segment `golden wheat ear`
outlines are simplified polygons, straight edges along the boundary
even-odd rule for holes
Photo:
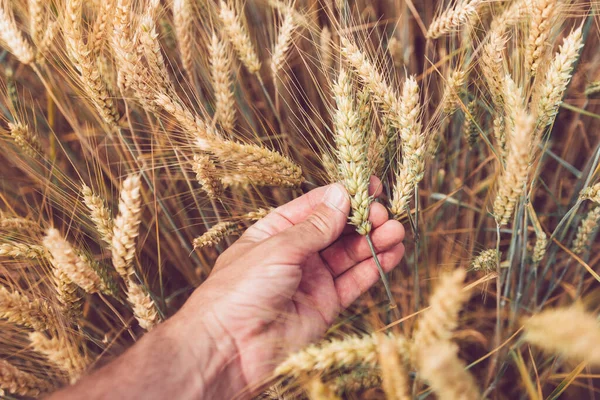
[[[24,371],[9,362],[5,360],[0,360],[0,393],[3,390],[11,394],[16,395],[36,398],[43,394],[49,393],[55,390],[55,386],[51,383],[32,374]]]

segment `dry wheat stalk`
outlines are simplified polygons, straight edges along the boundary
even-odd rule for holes
[[[539,68],[539,64],[544,58],[547,52],[547,42],[554,24],[554,20],[557,10],[557,0],[532,0],[532,7],[531,18],[529,28],[529,33],[526,46],[525,64],[525,71],[530,72],[532,76],[535,76]]]
[[[211,72],[212,82],[215,98],[215,117],[225,131],[232,135],[236,120],[236,106],[233,89],[233,83],[231,77],[231,68],[232,64],[231,53],[226,42],[220,40],[216,33],[213,33],[209,50],[210,54]]]
[[[286,55],[292,42],[293,31],[297,28],[294,20],[292,10],[291,8],[286,8],[282,14],[283,21],[279,29],[279,33],[273,50],[271,64],[271,72],[273,76],[275,82],[277,74],[284,64]]]
[[[466,367],[465,363],[458,358],[458,345],[449,341],[441,341],[433,343],[426,348],[421,348],[419,358],[419,374],[429,385],[438,398],[452,400],[477,400],[481,399],[481,394],[471,373],[465,369]]]
[[[341,52],[355,71],[359,78],[371,92],[373,100],[380,106],[385,118],[397,129],[401,129],[402,124],[399,120],[400,110],[400,101],[398,96],[392,87],[387,82],[384,77],[360,50],[357,46],[345,37],[341,37]]]
[[[427,34],[427,38],[435,39],[454,31],[459,27],[467,22],[477,15],[477,7],[482,0],[472,0],[464,4],[460,4],[453,8],[447,10],[443,13],[430,24]]]
[[[116,106],[107,89],[98,69],[97,64],[89,47],[84,41],[82,29],[82,0],[68,0],[66,3],[66,13],[65,24],[63,30],[65,36],[68,53],[76,68],[80,74],[80,79],[88,96],[105,122],[112,127],[116,127],[119,119],[119,114]]]
[[[0,244],[0,256],[6,256],[14,258],[41,259],[46,255],[44,248],[41,246],[15,242],[8,242]]]
[[[349,369],[356,365],[367,366],[376,366],[378,358],[378,336],[374,334],[365,336],[353,336],[343,339],[336,339],[309,346],[302,350],[291,355],[274,370],[276,375],[297,377],[307,374],[316,374],[343,369]],[[390,340],[394,341],[400,354],[408,354],[408,343],[404,337],[391,335]]]
[[[94,223],[96,228],[102,239],[111,246],[113,233],[114,223],[109,209],[105,204],[102,198],[95,194],[93,192],[91,188],[84,184],[82,187],[82,193],[85,204],[90,212],[90,218]]]
[[[405,83],[403,88],[399,119],[401,123],[400,131],[402,154],[402,161],[396,174],[396,179],[393,190],[393,196],[391,202],[390,209],[395,218],[399,218],[404,214],[409,203],[415,188],[422,179],[424,175],[424,166],[426,151],[426,143],[424,134],[421,131],[421,124],[419,120],[420,109],[419,102],[419,89],[416,81],[413,77],[409,77]]]
[[[389,337],[381,335],[379,341],[379,364],[381,372],[382,387],[386,395],[386,400],[407,400],[411,399],[410,392],[410,386],[408,378],[408,373],[400,356],[401,349],[397,348],[397,343]]]
[[[113,266],[121,276],[125,279],[134,274],[133,261],[136,249],[136,239],[139,234],[139,225],[141,221],[141,181],[139,175],[130,175],[122,182],[119,205],[119,213],[114,222],[113,236],[111,245]]]
[[[237,53],[240,60],[246,67],[250,73],[256,73],[260,70],[261,66],[259,59],[250,39],[248,32],[239,19],[233,7],[228,5],[225,1],[221,0],[220,3],[220,17],[224,31]]]
[[[217,175],[218,175],[217,167],[208,155],[204,154],[195,154],[192,166],[195,173],[197,181],[199,182],[202,188],[208,195],[211,199],[216,199],[223,193],[223,186]]]
[[[569,307],[546,310],[529,318],[525,323],[524,339],[529,343],[536,346],[549,353],[558,354],[575,361],[580,361],[584,360],[594,366],[600,365],[600,350],[597,345],[600,340],[600,328],[597,315],[585,311],[582,305],[575,305]]]
[[[61,270],[63,274],[67,276],[69,280],[76,284],[88,293],[107,292],[107,287],[88,261],[83,257],[77,254],[69,242],[61,236],[58,230],[54,228],[50,228],[43,239],[43,243],[51,256],[50,260],[55,268]]]
[[[517,202],[523,192],[528,176],[534,139],[534,119],[522,110],[517,110],[517,116],[514,118],[515,124],[508,141],[508,151],[505,168],[498,184],[498,192],[493,207],[495,218],[500,225],[506,225],[511,218]]]
[[[321,379],[317,377],[311,377],[308,382],[304,385],[307,393],[308,399],[313,400],[341,400],[341,398],[336,395],[335,391],[321,381]]]
[[[577,255],[583,254],[591,245],[591,241],[595,233],[597,232],[600,221],[600,206],[595,206],[586,216],[581,222],[579,226],[575,237],[571,246],[571,250]]]
[[[172,4],[173,11],[174,25],[175,33],[184,71],[190,80],[194,78],[194,65],[193,61],[194,45],[193,31],[194,23],[194,15],[193,2],[189,0],[174,0]]]
[[[38,157],[43,154],[42,150],[42,146],[37,135],[31,131],[27,125],[24,125],[18,122],[12,123],[9,122],[8,125],[10,132],[10,134],[14,141],[17,146],[26,154],[31,157]]]
[[[133,313],[141,328],[145,329],[146,331],[150,331],[153,327],[159,323],[158,311],[155,303],[143,287],[139,284],[131,279],[127,280],[127,298],[133,309]]]
[[[452,336],[452,331],[458,326],[458,315],[464,303],[468,300],[470,296],[469,292],[463,290],[463,284],[466,274],[465,269],[458,269],[453,272],[443,276],[438,285],[429,299],[430,307],[420,318],[412,339],[413,346],[412,347],[413,362],[418,366],[418,356],[421,351],[426,351],[432,343],[451,340]]]
[[[21,31],[17,26],[14,16],[11,11],[6,9],[10,3],[4,1],[0,7],[0,38],[5,44],[8,50],[23,64],[31,64],[34,60],[34,52],[29,42],[26,40]]]
[[[500,259],[500,253],[495,249],[488,249],[479,253],[479,255],[472,261],[471,266],[472,270],[477,271],[491,272],[496,270]]]
[[[355,226],[358,233],[362,235],[368,234],[371,229],[371,223],[368,219],[369,215],[369,209],[372,199],[369,193],[370,172],[368,168],[366,136],[359,127],[360,119],[356,105],[353,100],[354,96],[352,88],[352,82],[346,71],[342,69],[333,88],[337,107],[333,115],[339,172],[345,186],[350,196],[352,212],[349,218],[350,223]]]
[[[461,102],[460,98],[460,94],[463,90],[462,88],[465,82],[466,75],[465,71],[461,70],[453,70],[449,75],[445,86],[445,90],[443,96],[443,110],[445,114],[449,115],[453,115],[460,106]]]
[[[9,393],[16,395],[37,398],[42,394],[51,392],[55,389],[54,385],[47,381],[39,378],[32,374],[24,371],[20,369],[6,360],[0,360],[0,389],[5,390]]]
[[[53,318],[50,310],[50,306],[42,299],[36,299],[32,300],[23,294],[17,291],[9,291],[5,286],[0,286],[0,317],[5,319],[12,323],[28,327],[38,331],[45,330],[53,326]]]
[[[583,46],[582,27],[579,27],[566,37],[563,42],[551,63],[544,77],[539,84],[536,83],[532,97],[532,105],[535,109],[537,126],[542,129],[553,123],[556,116],[564,94],[573,74],[574,64],[578,57],[579,51]]]
[[[320,33],[319,44],[319,51],[322,67],[323,65],[323,71],[327,74],[333,65],[332,42],[332,35],[330,30],[327,26],[323,26]]]
[[[46,335],[38,332],[33,332],[28,335],[32,348],[37,352],[43,355],[57,367],[68,375],[71,383],[76,382],[81,376],[91,361],[81,351],[77,345],[64,338],[55,336],[50,338]]]

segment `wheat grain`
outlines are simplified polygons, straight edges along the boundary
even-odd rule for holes
[[[126,279],[135,273],[132,263],[135,256],[136,246],[136,239],[139,233],[139,225],[141,221],[141,181],[139,176],[135,175],[130,175],[122,182],[119,205],[119,213],[114,222],[113,236],[111,245],[113,266],[122,277]]]
[[[6,9],[10,3],[4,1],[0,7],[0,38],[6,45],[8,50],[23,64],[31,64],[34,60],[34,53],[29,42],[25,38],[17,26],[15,19],[11,11]]]
[[[223,130],[231,134],[235,126],[236,118],[236,108],[233,90],[233,83],[231,79],[231,68],[232,62],[231,57],[231,53],[228,48],[227,43],[220,40],[216,33],[213,33],[210,48],[209,47],[210,55],[212,83],[215,96],[215,117],[220,124]]]
[[[326,173],[330,183],[339,182],[341,179],[338,168],[337,155],[330,155],[329,153],[323,152],[321,155],[321,161],[323,168]]]
[[[0,360],[0,391],[5,390],[9,393],[16,395],[37,398],[42,394],[53,391],[56,388],[49,382],[39,378],[32,374],[24,371],[20,369],[6,360]]]
[[[296,353],[289,355],[286,360],[275,369],[275,375],[298,377],[307,374],[317,374],[334,371],[340,369],[350,369],[355,365],[368,366],[376,366],[378,358],[378,336],[374,334],[365,336],[351,336],[342,340],[336,339],[311,345]],[[394,342],[400,354],[408,354],[408,343],[404,337],[391,335],[389,340]]]
[[[600,366],[600,350],[597,345],[600,338],[600,327],[598,323],[597,315],[587,312],[580,304],[569,307],[545,310],[529,318],[524,324],[525,329],[523,337],[525,341],[552,354],[559,354],[575,361],[586,361],[593,366]]]
[[[583,254],[591,245],[591,241],[595,233],[597,232],[600,221],[600,206],[595,206],[586,216],[581,222],[577,230],[576,236],[573,241],[571,248],[574,254],[579,255]]]
[[[372,199],[369,195],[369,189],[370,173],[368,169],[367,148],[365,133],[360,130],[360,119],[356,105],[353,100],[354,96],[352,88],[352,83],[346,71],[342,69],[333,88],[337,107],[334,113],[333,118],[335,129],[335,138],[336,142],[339,173],[350,196],[352,213],[349,218],[349,222],[356,227],[357,232],[362,235],[368,234],[372,228],[369,219],[369,207]]]
[[[471,266],[472,270],[477,271],[490,272],[496,270],[499,263],[500,257],[500,253],[495,249],[488,249],[483,251],[472,261]]]
[[[458,346],[452,342],[446,341],[440,341],[433,343],[426,348],[420,348],[418,370],[420,375],[424,380],[428,382],[431,388],[438,398],[452,400],[477,400],[481,399],[481,394],[471,373],[466,370],[466,366],[464,362],[458,358]]]
[[[408,374],[399,353],[402,349],[397,349],[396,342],[389,337],[381,335],[379,342],[379,364],[381,372],[382,386],[388,400],[407,400],[411,399],[409,392]]]
[[[31,328],[38,331],[48,329],[53,326],[53,318],[48,304],[43,299],[36,299],[32,300],[23,294],[17,291],[9,291],[5,286],[0,286],[0,317],[5,319],[12,323]]]
[[[113,233],[114,223],[109,209],[105,204],[102,198],[95,194],[93,192],[91,188],[84,184],[82,187],[82,193],[84,202],[90,213],[90,218],[94,223],[96,228],[102,239],[111,246]]]
[[[145,329],[146,331],[150,331],[159,321],[156,305],[152,299],[143,287],[131,279],[127,280],[127,298],[133,309],[133,313],[141,328]]]
[[[536,83],[532,97],[532,105],[535,105],[535,109],[537,121],[537,126],[542,129],[553,123],[558,111],[559,107],[562,102],[563,95],[571,79],[573,72],[574,64],[578,57],[580,50],[583,46],[582,27],[579,27],[569,34],[565,39],[548,68],[544,77],[539,84]]]
[[[533,146],[534,120],[531,116],[526,114],[523,110],[519,110],[515,119],[515,126],[511,133],[508,143],[508,152],[506,160],[506,165],[498,184],[498,191],[493,206],[494,214],[497,221],[501,226],[507,224],[513,213],[516,203],[523,192],[527,179],[530,167],[531,158],[531,150]]]
[[[38,157],[43,153],[41,144],[37,135],[32,132],[27,126],[17,122],[15,123],[8,123],[10,134],[14,141],[17,146],[19,146],[24,153],[33,158]]]
[[[235,12],[234,8],[229,6],[225,1],[221,0],[220,3],[220,17],[224,31],[237,53],[240,60],[246,67],[250,73],[256,73],[260,70],[261,66],[258,56],[253,46],[246,28],[242,24]]]
[[[61,236],[57,229],[51,227],[47,232],[44,238],[43,243],[51,256],[50,260],[56,269],[61,270],[64,275],[71,281],[76,284],[88,293],[105,292],[107,288],[98,275],[86,259],[77,254],[69,242]]]
[[[292,10],[289,8],[284,11],[282,18],[283,19],[272,55],[271,66],[271,71],[274,82],[279,71],[282,67],[285,61],[285,57],[292,42],[292,38],[294,31],[297,27],[294,21]]]
[[[55,336],[49,337],[44,334],[37,332],[33,332],[28,335],[32,348],[37,352],[45,356],[51,362],[68,375],[71,383],[76,382],[81,376],[91,361],[81,352],[78,345],[77,345],[64,338]]]
[[[525,61],[526,59],[525,71],[530,72],[532,76],[535,76],[544,57],[547,52],[547,45],[546,43],[550,36],[551,30],[554,25],[554,17],[557,11],[557,0],[534,0],[532,3],[532,8],[528,39],[527,38]]]
[[[192,80],[194,77],[194,64],[193,60],[194,46],[193,32],[194,22],[194,14],[193,3],[189,0],[174,0],[172,3],[175,32],[182,62],[183,68],[188,78]]]
[[[448,9],[432,22],[430,25],[426,36],[431,39],[435,39],[454,31],[460,26],[464,24],[477,15],[477,7],[481,1],[479,0],[472,0],[466,4],[459,4],[456,8]]]

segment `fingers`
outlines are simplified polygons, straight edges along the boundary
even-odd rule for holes
[[[322,202],[313,209],[312,213],[302,221],[286,229],[269,240],[269,244],[266,248],[273,248],[274,254],[270,257],[282,257],[282,262],[290,264],[303,262],[311,255],[322,250],[338,239],[344,229],[350,209],[350,201],[346,191],[341,184],[335,184],[330,186],[322,198]]]
[[[256,223],[247,230],[243,237],[243,241],[259,241],[264,240],[281,232],[288,228],[305,220],[323,200],[323,196],[333,184],[317,188],[290,202],[275,209],[264,218]],[[370,194],[375,197],[379,196],[382,191],[381,181],[376,177],[372,176],[370,182]]]
[[[350,268],[363,261],[371,257],[371,252],[366,239],[362,236],[357,234],[353,234],[342,237],[328,248],[321,252],[321,256],[329,267],[334,278],[340,275]],[[401,223],[395,220],[387,220],[382,224],[371,231],[371,238],[376,252],[381,252],[390,249],[403,241],[405,234],[404,228]]]
[[[335,280],[336,289],[342,307],[346,308],[356,300],[359,296],[365,292],[380,279],[379,273],[377,267],[373,258],[370,258],[349,269]],[[380,262],[385,272],[391,271],[399,262],[404,254],[404,245],[400,243],[388,250],[377,254]]]

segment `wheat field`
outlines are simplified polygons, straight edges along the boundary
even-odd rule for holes
[[[516,399],[597,398],[599,374],[600,246],[597,237],[600,215],[600,5],[596,0],[379,0],[375,1],[283,0],[2,0],[0,12],[0,398],[35,398],[70,384],[123,353],[145,333],[175,313],[209,274],[216,259],[246,228],[278,206],[318,186],[341,181],[351,197],[352,210],[348,223],[370,241],[369,205],[380,201],[406,228],[405,256],[398,267],[338,317],[325,338],[278,363],[258,399]],[[380,178],[383,195],[376,200],[369,196],[370,175]]]

